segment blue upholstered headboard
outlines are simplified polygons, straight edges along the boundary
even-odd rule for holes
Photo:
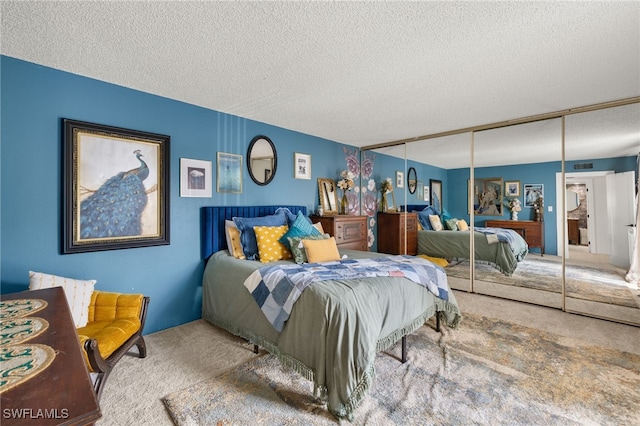
[[[407,212],[420,211],[424,210],[428,205],[429,204],[413,205],[409,204],[411,205],[407,205],[406,208]]]
[[[306,215],[306,206],[293,206],[279,205],[277,206],[238,206],[234,207],[222,206],[215,206],[203,207],[201,211],[202,239],[202,256],[205,261],[214,253],[220,250],[227,249],[227,245],[225,233],[225,220],[232,220],[233,217],[259,217],[273,214],[279,207],[287,207],[292,213],[297,214],[299,210]]]

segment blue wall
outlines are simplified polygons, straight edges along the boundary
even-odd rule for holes
[[[28,286],[28,271],[32,270],[81,279],[97,279],[97,289],[122,292],[140,292],[152,297],[145,332],[152,332],[201,318],[201,282],[203,263],[200,257],[200,207],[208,205],[300,204],[315,210],[318,198],[317,177],[338,178],[340,171],[346,168],[344,146],[331,141],[152,95],[7,57],[1,55],[1,139],[0,280],[3,293],[26,290]],[[61,255],[62,188],[62,117],[171,136],[170,163],[170,245],[155,247]],[[246,151],[252,138],[259,134],[267,135],[275,144],[278,156],[278,169],[272,184],[258,187],[249,177],[244,166],[242,194],[213,193],[213,198],[179,198],[179,158],[188,158],[213,161],[214,167],[217,151],[241,154],[246,158]],[[293,152],[310,153],[312,160],[312,180],[293,179]]]

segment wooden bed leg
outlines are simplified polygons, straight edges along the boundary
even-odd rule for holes
[[[258,345],[255,345],[254,343],[254,347],[253,351],[256,355],[257,354],[259,353],[259,349]]]
[[[407,359],[406,344],[406,335],[402,337],[401,342],[402,353],[401,357],[401,361],[402,363],[406,363]]]
[[[441,313],[442,312],[438,311],[436,313],[436,331],[439,332],[441,331],[440,324],[440,317]]]

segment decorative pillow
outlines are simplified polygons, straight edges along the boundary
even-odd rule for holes
[[[254,227],[259,254],[259,258],[262,263],[266,263],[284,259],[289,259],[293,257],[289,249],[278,240],[286,233],[288,229],[287,225],[282,226],[258,226]]]
[[[429,221],[433,230],[436,231],[442,231],[443,229],[443,225],[439,216],[437,215],[429,215]]]
[[[283,244],[288,248],[290,248],[288,238],[308,236],[311,235],[322,235],[311,223],[302,212],[298,212],[296,219],[291,226],[287,232],[280,238],[279,242]]]
[[[324,234],[325,233],[323,229],[322,223],[320,222],[318,222],[312,225],[318,230],[320,234]]]
[[[425,230],[433,230],[432,226],[429,219],[429,215],[437,215],[437,213],[435,209],[431,206],[427,206],[424,210],[418,212],[418,220],[424,229]]]
[[[469,228],[467,222],[463,219],[459,220],[458,220],[457,224],[458,230],[462,231],[466,231],[470,229]]]
[[[259,256],[255,233],[253,227],[256,226],[279,226],[286,225],[286,214],[281,210],[276,214],[267,216],[251,218],[234,217],[233,220],[240,232],[240,239],[243,252],[248,260],[257,260]]]
[[[454,231],[457,231],[458,229],[458,224],[457,226],[458,221],[457,218],[450,218],[452,219],[447,219],[445,222],[447,229]]]
[[[309,263],[314,263],[340,260],[340,256],[334,236],[327,239],[317,240],[302,239],[302,240]]]
[[[246,259],[242,247],[240,239],[240,232],[235,226],[228,228],[231,244],[229,250],[230,254],[236,258],[241,259]]]
[[[446,221],[453,218],[446,209],[443,208],[440,217],[441,215],[441,218],[442,222],[446,223]]]
[[[35,290],[56,287],[62,287],[64,291],[74,322],[76,328],[87,326],[91,297],[95,286],[96,280],[79,280],[42,273],[29,271],[29,290]]]
[[[296,237],[288,238],[289,245],[295,262],[298,264],[300,264],[308,262],[304,246],[302,243],[302,240],[318,240],[331,238],[329,234],[321,234],[319,235],[308,236],[300,237]]]
[[[287,222],[286,223],[289,227],[296,220],[297,216],[297,215],[291,212],[288,208],[284,207],[279,207],[274,213],[274,215],[283,214],[284,214]]]

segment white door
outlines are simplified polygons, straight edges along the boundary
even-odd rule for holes
[[[630,265],[629,251],[628,246],[628,230],[627,226],[634,223],[635,215],[635,202],[634,204],[635,192],[634,186],[635,178],[635,172],[629,171],[630,172],[618,173],[606,176],[610,225],[610,263],[621,268],[628,269]]]

